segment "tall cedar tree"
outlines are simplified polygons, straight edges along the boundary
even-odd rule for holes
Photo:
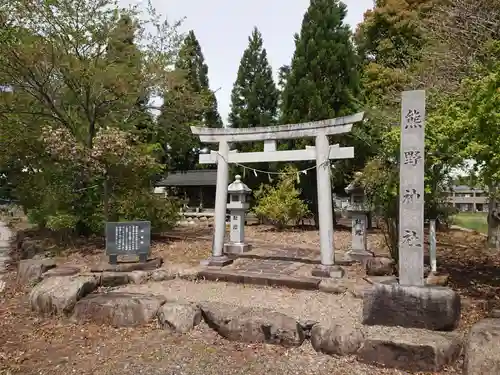
[[[267,126],[276,124],[278,101],[279,93],[273,79],[272,70],[267,57],[267,52],[263,45],[263,40],[261,34],[255,26],[251,35],[248,40],[248,46],[244,52],[239,66],[237,78],[233,86],[231,97],[231,111],[229,115],[229,123],[231,127],[238,128],[244,128],[260,126]]]
[[[167,156],[165,162],[170,170],[179,170],[183,171],[201,167],[198,163],[198,156],[201,145],[197,137],[191,133],[190,126],[205,126],[213,128],[219,128],[223,126],[222,121],[217,109],[217,102],[214,92],[209,89],[208,69],[199,43],[193,31],[190,31],[184,40],[175,65],[178,87],[165,94],[161,113],[158,120],[163,136],[163,142]],[[190,96],[190,93],[202,100],[202,104],[180,113],[174,109],[181,101]]]
[[[295,51],[289,71],[283,70],[286,82],[281,96],[281,123],[294,123],[321,120],[351,114],[358,109],[359,82],[358,59],[352,41],[352,34],[348,25],[344,24],[347,11],[345,5],[337,0],[311,0],[309,7],[303,18],[300,35],[295,35]],[[315,215],[315,220],[317,224],[316,181],[314,174],[308,174],[307,178],[302,178],[301,184],[305,197],[311,204],[310,209]],[[286,148],[303,148],[307,140],[287,141]]]
[[[141,66],[142,55],[135,43],[135,36],[138,26],[134,20],[128,15],[123,15],[119,19],[115,28],[111,31],[107,48],[106,55],[111,67],[129,71],[131,77],[136,77],[138,82],[140,82]],[[149,95],[145,90],[141,90],[138,86],[136,91],[128,92],[123,92],[123,95],[132,95],[136,101],[134,112],[127,111],[124,115],[122,121],[127,124],[129,129],[138,135],[140,140],[144,142],[154,142],[156,138],[155,124],[152,115],[148,110]],[[120,90],[118,81],[118,90]]]
[[[248,45],[243,54],[238,71],[237,78],[233,86],[231,97],[231,111],[229,115],[229,126],[236,128],[243,128],[276,125],[277,119],[279,92],[273,79],[272,69],[267,57],[267,52],[263,45],[263,38],[256,26],[248,39]],[[234,167],[231,174],[244,173],[246,185],[255,190],[262,183],[268,183],[268,177],[261,174],[256,176],[252,174],[246,175],[244,170]],[[240,151],[263,151],[263,142],[249,142],[247,143],[239,143],[235,145]],[[262,164],[251,165],[251,167],[262,168]],[[267,169],[275,169],[276,165],[270,164]]]
[[[205,127],[215,128],[219,128],[223,126],[221,118],[218,111],[218,104],[214,92],[209,89],[208,67],[206,63],[199,43],[192,29],[185,39],[179,54],[179,58],[176,63],[176,68],[184,71],[192,90],[205,96],[207,102],[200,119]]]
[[[282,97],[282,122],[289,123],[321,120],[350,114],[357,109],[357,97],[359,93],[359,80],[357,56],[351,40],[352,34],[348,25],[343,23],[347,12],[346,6],[337,0],[312,0],[303,20],[300,35],[295,35],[295,43],[296,47]]]

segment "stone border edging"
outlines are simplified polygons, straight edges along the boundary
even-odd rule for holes
[[[198,279],[204,279],[210,281],[218,281],[266,286],[285,287],[304,290],[318,290],[321,279],[309,277],[296,277],[284,275],[264,273],[260,274],[245,272],[234,272],[223,270],[215,270],[203,270],[197,273]]]
[[[131,327],[145,325],[156,321],[159,327],[175,332],[185,333],[197,326],[202,320],[220,335],[228,340],[252,343],[265,343],[293,347],[300,346],[306,340],[310,340],[313,347],[317,352],[340,356],[353,355],[361,362],[412,371],[436,371],[455,362],[460,354],[463,342],[458,335],[421,330],[416,333],[398,333],[388,338],[374,331],[338,325],[326,326],[315,321],[299,321],[289,316],[269,309],[245,307],[203,301],[191,303],[175,301],[169,301],[167,297],[157,295],[114,291],[95,293],[102,281],[100,277],[95,275],[79,275],[77,276],[55,276],[44,279],[32,289],[29,300],[31,309],[43,315],[66,315],[74,322],[91,322],[118,327]],[[407,360],[415,357],[414,361]]]

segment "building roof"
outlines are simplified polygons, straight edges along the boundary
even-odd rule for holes
[[[163,186],[167,187],[184,186],[216,186],[217,174],[217,170],[210,170],[193,170],[182,172],[170,173],[167,177],[162,179],[156,183],[157,187]]]
[[[473,187],[465,185],[456,185],[452,187],[452,190],[457,192],[458,191],[475,191],[484,192],[484,189],[477,187]]]

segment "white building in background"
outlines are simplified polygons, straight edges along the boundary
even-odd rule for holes
[[[449,202],[457,209],[462,212],[488,212],[488,193],[486,190],[479,188],[474,188],[469,186],[463,185],[457,185],[452,188],[453,191],[449,193]]]

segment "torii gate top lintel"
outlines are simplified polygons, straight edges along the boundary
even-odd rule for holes
[[[337,118],[305,123],[291,124],[263,127],[241,128],[215,128],[191,127],[192,134],[199,135],[201,143],[218,143],[222,141],[233,142],[263,141],[268,140],[303,138],[313,137],[317,136],[320,131],[326,135],[340,134],[350,132],[354,123],[361,122],[364,118],[364,111],[356,114]]]

